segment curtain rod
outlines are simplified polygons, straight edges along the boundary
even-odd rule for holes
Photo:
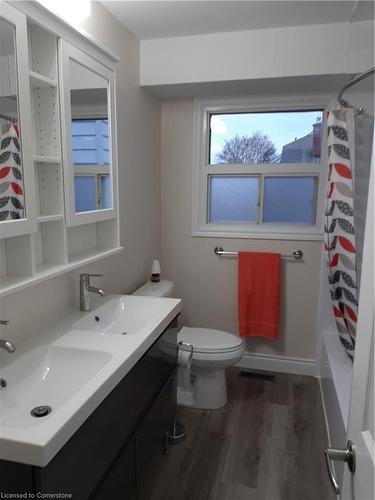
[[[343,106],[347,106],[348,104],[342,97],[346,90],[347,90],[353,86],[357,83],[372,75],[375,71],[375,67],[373,67],[368,70],[354,77],[342,87],[339,91],[337,99],[339,103]]]

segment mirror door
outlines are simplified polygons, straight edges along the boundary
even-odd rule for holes
[[[111,70],[66,42],[60,39],[59,51],[62,82],[61,89],[64,173],[66,190],[65,199],[67,226],[73,226],[115,218],[117,214],[117,188],[114,113],[114,74]]]
[[[27,29],[25,16],[11,6],[1,2],[0,7],[0,238],[4,238],[36,232],[35,192],[33,178],[33,154],[31,138],[32,134],[31,119],[27,42]]]

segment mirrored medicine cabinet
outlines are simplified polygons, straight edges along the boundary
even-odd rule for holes
[[[27,30],[26,21],[23,15],[2,1],[0,7],[0,238],[30,233],[36,230],[35,211],[35,196],[32,179],[32,146],[30,138],[31,121],[30,116],[30,106],[28,82],[27,37]]]
[[[61,76],[62,80],[61,93],[64,153],[64,176],[66,180],[66,216],[68,225],[72,226],[93,221],[107,220],[114,217],[117,202],[114,189],[115,173],[113,168],[116,155],[115,145],[112,139],[114,131],[114,109],[113,105],[114,85],[114,77],[113,72],[92,58],[63,40],[59,42]]]
[[[0,278],[0,296],[7,294],[120,251],[117,200],[117,164],[115,110],[115,58],[65,25],[41,10],[33,3],[23,2],[13,5],[0,1]]]

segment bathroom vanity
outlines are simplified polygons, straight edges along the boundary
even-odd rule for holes
[[[73,309],[47,327],[32,325],[16,344],[16,353],[0,352],[0,493],[41,494],[70,494],[74,500],[97,499],[149,499],[154,477],[168,446],[168,434],[174,422],[176,405],[177,333],[174,322],[181,309],[181,301],[177,299],[123,296],[108,296],[94,311],[83,313]],[[65,23],[34,2],[0,2],[0,23],[3,45],[0,90],[0,125],[2,132],[0,158],[0,298],[122,251],[119,227],[116,105],[116,56],[91,39]]]
[[[176,318],[181,308],[181,300],[127,296],[119,297],[112,296],[105,305],[88,314],[73,312],[60,324],[48,349],[73,349],[74,342],[83,350],[105,343],[110,360],[59,408],[55,402],[51,414],[38,418],[32,417],[28,408],[23,409],[21,401],[14,401],[18,414],[24,413],[24,434],[17,426],[21,422],[6,422],[7,403],[16,393],[18,384],[9,379],[10,399],[6,399],[6,387],[3,400],[4,423],[0,435],[0,457],[14,456],[14,460],[0,459],[0,491],[11,493],[67,493],[77,500],[94,499],[112,500],[116,498],[137,499],[150,499],[155,478],[163,465],[163,458],[168,450],[168,435],[172,431],[176,410],[177,339]],[[113,313],[114,303],[117,310],[125,310],[129,317],[126,327],[124,319],[108,322],[107,313]],[[151,316],[147,323],[137,325],[136,308],[144,317]],[[33,350],[28,347],[15,363],[22,363]],[[42,389],[38,392],[44,395],[44,404],[48,404],[48,391],[43,389],[44,381],[40,381]],[[84,330],[99,317],[97,330]],[[70,419],[62,420],[64,409],[70,407]],[[118,334],[116,325],[127,328],[127,335]],[[10,376],[11,364],[2,371],[4,377]],[[61,336],[57,331],[73,328]],[[54,383],[56,393],[64,389]],[[43,345],[43,333],[36,342]],[[27,455],[29,463],[19,463]],[[112,361],[123,345],[116,362]],[[101,402],[91,411],[89,410],[102,398]],[[59,369],[51,364],[51,372]],[[52,437],[42,439],[43,433]],[[66,374],[68,385],[70,374]],[[86,405],[85,412],[80,411]]]

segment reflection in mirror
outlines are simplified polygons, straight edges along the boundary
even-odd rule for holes
[[[75,213],[112,208],[112,200],[110,172],[110,143],[108,119],[108,81],[104,78],[74,61],[70,59],[70,91],[72,122],[72,158],[74,173]]]
[[[18,118],[17,75],[15,41],[15,27],[0,17],[0,142],[0,222],[25,218],[23,172],[22,163],[20,133]]]

